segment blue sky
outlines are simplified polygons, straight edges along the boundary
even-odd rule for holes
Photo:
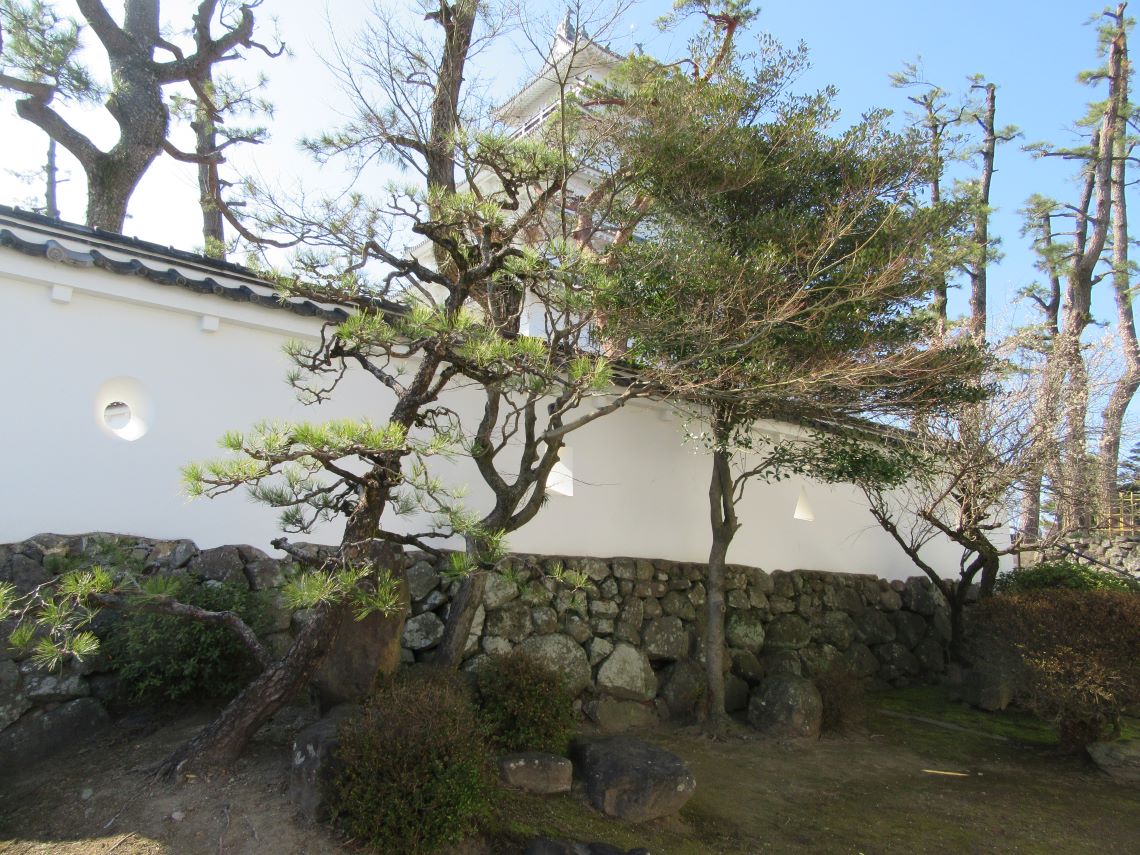
[[[1076,139],[1073,127],[1093,92],[1076,82],[1077,73],[1096,64],[1096,30],[1085,23],[1104,6],[1083,0],[961,0],[957,2],[817,0],[813,2],[772,2],[764,5],[755,29],[769,31],[788,46],[803,40],[811,51],[812,67],[801,80],[802,89],[838,86],[838,104],[848,122],[874,107],[906,111],[906,94],[890,87],[888,75],[921,56],[926,77],[952,92],[964,91],[969,74],[982,73],[999,86],[998,121],[1021,127],[1025,141],[1048,140],[1067,145]],[[277,105],[273,142],[235,159],[235,164],[279,185],[336,188],[346,179],[336,169],[315,169],[296,151],[295,138],[337,124],[344,106],[319,58],[329,52],[329,19],[339,40],[351,35],[369,5],[365,0],[336,0],[326,8],[300,0],[268,0],[258,13],[275,12],[294,57],[264,64],[271,81],[268,95]],[[1031,318],[1027,307],[1013,314],[1001,305],[1036,275],[1027,241],[1019,236],[1019,206],[1034,191],[1064,199],[1075,195],[1071,169],[1057,161],[1032,159],[1015,142],[1000,151],[993,193],[996,211],[992,231],[1003,237],[1006,259],[991,272],[991,303],[1000,323]],[[187,249],[199,245],[193,174],[189,167],[163,159],[148,175],[133,200],[126,232]],[[610,44],[621,53],[640,43],[647,52],[668,59],[684,49],[685,33],[658,33],[652,22],[670,6],[669,2],[637,3],[612,30]],[[15,118],[12,96],[0,98],[0,125],[7,168],[28,170],[41,163],[46,143],[41,133]],[[517,32],[511,42],[486,56],[480,70],[496,93],[510,94],[537,59]],[[83,220],[82,172],[73,164],[62,202],[64,219]],[[536,28],[558,21],[563,5],[541,2],[525,4]],[[5,174],[0,177],[0,200],[11,203],[30,197],[33,192]],[[91,114],[76,118],[102,144],[113,139],[113,127]],[[165,17],[175,23],[192,3],[165,0]],[[1110,310],[1108,301],[1098,301],[1102,318]],[[960,297],[951,305],[961,311],[964,302]]]

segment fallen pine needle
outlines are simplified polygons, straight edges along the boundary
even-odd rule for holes
[[[969,773],[927,769],[921,769],[922,772],[935,775],[958,777],[970,777]]]

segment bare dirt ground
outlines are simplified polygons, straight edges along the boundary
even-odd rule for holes
[[[721,855],[794,851],[828,853],[1132,853],[1140,851],[1140,790],[1117,786],[1085,762],[971,730],[948,730],[921,721],[875,713],[862,735],[803,742],[775,742],[746,736],[713,743],[688,730],[657,730],[642,735],[677,752],[690,763],[698,781],[697,793],[679,817],[640,826],[618,824],[601,817],[572,796],[540,798],[505,792],[486,840],[463,851],[512,855],[527,838],[542,834],[649,848],[653,855]],[[176,786],[152,783],[148,774],[167,753],[204,721],[192,715],[147,734],[94,743],[25,770],[0,770],[0,854],[5,855],[199,855],[293,855],[360,851],[334,831],[301,822],[287,800],[288,735],[283,731],[267,734],[229,774]]]

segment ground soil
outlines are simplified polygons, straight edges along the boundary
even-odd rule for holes
[[[540,834],[647,848],[655,855],[720,855],[793,851],[830,853],[1134,853],[1140,850],[1140,789],[1117,786],[1083,759],[1058,755],[1054,749],[993,735],[1001,729],[977,727],[955,707],[939,726],[937,713],[910,714],[895,707],[873,711],[865,728],[853,735],[806,741],[774,741],[755,738],[743,729],[718,742],[704,738],[696,730],[658,729],[642,735],[680,754],[690,763],[698,782],[697,793],[679,816],[638,827],[601,818],[574,796],[540,798],[505,792],[486,839],[463,851],[513,855],[527,838]],[[359,852],[359,848],[333,831],[298,819],[287,798],[288,734],[286,726],[265,734],[229,773],[176,786],[154,783],[148,774],[167,753],[204,721],[191,714],[155,729],[97,741],[24,770],[0,770],[0,854],[5,855],[159,855],[243,855]]]

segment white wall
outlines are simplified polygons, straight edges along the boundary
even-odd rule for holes
[[[191,537],[201,546],[248,542],[265,549],[278,532],[275,513],[240,494],[190,502],[181,493],[179,468],[188,462],[218,455],[216,439],[228,430],[245,428],[264,418],[298,420],[367,415],[383,422],[392,398],[377,382],[358,373],[345,381],[332,401],[318,408],[301,406],[283,380],[289,366],[280,349],[285,339],[316,336],[321,322],[280,310],[249,305],[91,268],[76,269],[0,247],[0,314],[4,327],[0,382],[5,398],[0,417],[0,542],[16,541],[44,531],[71,533],[99,530],[163,537]],[[571,435],[574,496],[554,494],[533,523],[510,538],[511,549],[530,552],[704,560],[709,546],[707,495],[709,460],[701,451],[683,445],[679,420],[663,406],[638,402]],[[873,573],[901,579],[916,572],[899,549],[877,528],[852,487],[807,484],[815,522],[792,519],[802,481],[794,479],[777,484],[751,484],[741,508],[742,527],[728,558],[768,569],[822,569]],[[102,425],[101,410],[107,399],[127,399],[135,412],[146,411],[147,433],[134,442],[121,439]],[[957,552],[945,543],[928,556],[949,574],[956,572]],[[461,413],[476,413],[477,391],[467,390],[448,399]],[[471,461],[459,461],[449,479],[475,485]],[[63,281],[73,289],[68,302],[53,302],[52,286]],[[305,538],[333,543],[338,537],[337,527],[328,526]],[[481,494],[474,488],[467,504],[478,510]]]

